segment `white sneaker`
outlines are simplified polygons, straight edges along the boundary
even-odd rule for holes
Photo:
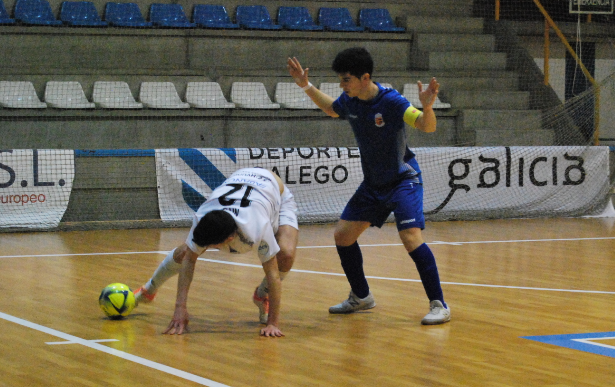
[[[357,311],[369,309],[374,308],[376,304],[371,292],[368,295],[368,296],[362,299],[358,298],[352,291],[350,291],[349,298],[341,303],[337,305],[333,306],[329,308],[329,313],[334,314],[345,314],[352,313]]]
[[[425,316],[421,322],[424,325],[433,325],[442,324],[450,321],[450,308],[444,306],[441,301],[437,300],[430,301],[430,312]]]

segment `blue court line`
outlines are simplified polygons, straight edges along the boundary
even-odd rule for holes
[[[615,339],[615,332],[600,332],[598,333],[589,333],[573,334],[557,335],[535,336],[526,336],[521,338],[567,348],[596,354],[615,358],[615,346],[602,343],[599,340]]]

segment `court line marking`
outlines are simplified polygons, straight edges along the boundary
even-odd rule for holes
[[[61,342],[45,342],[46,344],[51,345],[55,345],[74,344],[79,344],[78,342],[70,341],[63,341]],[[90,340],[88,341],[98,343],[103,342],[107,342],[120,341],[116,339],[100,339],[98,340]]]
[[[599,343],[594,342],[597,340],[600,340],[615,339],[615,337],[600,337],[600,338],[580,339],[570,339],[573,341],[579,342],[587,344],[606,348],[615,349],[615,346]]]
[[[448,282],[442,281],[441,284],[467,286],[497,288],[524,290],[551,291],[558,292],[584,293],[597,294],[608,294],[615,295],[615,291],[601,291],[589,290],[567,289],[548,288],[528,287],[500,285],[484,284],[476,284],[452,282]],[[198,260],[208,262],[247,267],[262,268],[261,265],[225,261],[202,258],[198,258]],[[291,269],[292,273],[300,273],[317,274],[333,276],[340,276],[344,277],[345,273],[336,273],[295,269]],[[410,279],[389,277],[367,276],[365,278],[391,281],[410,282],[421,282],[421,279]]]
[[[448,245],[459,246],[467,244],[483,244],[506,243],[530,243],[537,242],[580,241],[603,240],[615,240],[615,237],[592,237],[590,238],[568,238],[546,239],[511,240],[487,241],[470,241],[456,242],[432,241],[426,242],[430,245]],[[52,257],[75,256],[89,256],[112,255],[148,254],[160,253],[161,254],[168,254],[169,251],[151,251],[139,252],[132,251],[128,252],[115,252],[93,253],[66,253],[52,254],[30,255],[12,255],[4,256],[0,255],[0,259],[5,258],[13,258],[30,257],[34,258],[39,257]],[[403,246],[403,243],[393,243],[391,244],[361,244],[361,247],[376,247],[399,246]],[[336,248],[336,245],[321,245],[319,246],[297,246],[298,249]],[[210,252],[219,251],[215,249],[211,249]]]
[[[211,387],[229,387],[229,386],[183,371],[158,363],[118,350],[87,340],[50,328],[13,316],[0,312],[0,318],[56,337],[75,343],[130,361],[149,367],[153,369],[173,375],[199,384]]]

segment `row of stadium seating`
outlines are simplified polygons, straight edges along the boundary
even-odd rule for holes
[[[32,83],[28,81],[0,81],[0,107],[16,109],[41,109],[49,107],[61,109],[140,109],[144,108],[163,109],[187,109],[191,108],[214,109],[230,109],[234,108],[255,109],[319,109],[295,83],[277,83],[273,102],[262,82],[233,82],[230,94],[230,101],[226,98],[218,82],[188,82],[184,102],[180,97],[173,82],[141,82],[139,93],[139,101],[135,100],[128,84],[122,81],[98,81],[94,83],[92,98],[93,102],[89,101],[80,83],[73,81],[50,81],[46,83],[43,103],[39,98]],[[415,106],[422,107],[418,97],[418,88],[415,83],[404,85],[402,94]],[[338,83],[321,83],[319,89],[334,97],[342,93]],[[450,109],[450,104],[441,102],[438,98],[433,108]],[[382,86],[392,88],[389,83],[381,83]]]
[[[319,31],[325,30],[342,31],[404,32],[405,28],[396,26],[388,10],[383,8],[361,9],[359,15],[359,24],[356,24],[347,8],[320,8],[317,25],[306,7],[278,7],[276,25],[272,19],[266,7],[262,5],[237,6],[235,12],[235,24],[231,19],[224,5],[194,5],[191,22],[180,4],[151,4],[149,10],[149,21],[146,21],[136,3],[120,3],[110,2],[106,4],[104,21],[100,17],[94,3],[87,1],[68,1],[61,4],[59,20],[55,18],[48,0],[17,0],[14,13],[14,19],[9,16],[1,0],[0,1],[0,24],[14,24],[18,22],[27,25],[105,27],[103,26],[132,27],[193,28],[240,29],[279,30],[283,29],[294,30]]]

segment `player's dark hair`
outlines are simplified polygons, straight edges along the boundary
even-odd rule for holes
[[[237,225],[232,215],[223,210],[213,210],[203,216],[195,228],[193,234],[193,241],[198,245],[202,247],[219,244],[223,242],[232,234],[237,230]]]
[[[369,52],[364,47],[352,47],[344,50],[338,53],[332,64],[332,70],[338,74],[343,74],[348,73],[360,79],[367,72],[371,78],[374,66],[373,60]]]

